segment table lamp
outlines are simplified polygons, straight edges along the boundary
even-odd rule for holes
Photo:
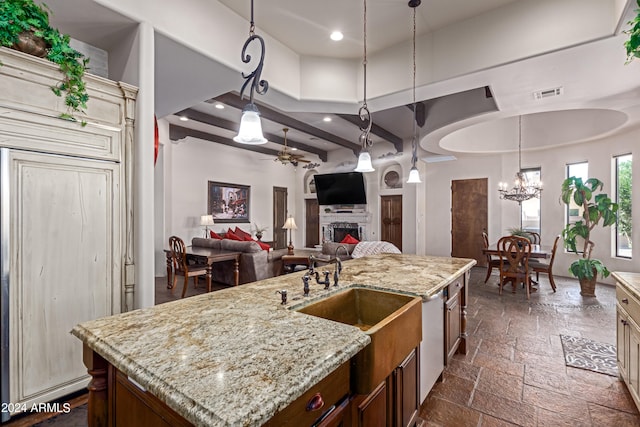
[[[201,215],[200,220],[200,225],[205,227],[205,238],[209,238],[209,231],[208,227],[214,225],[213,215]]]
[[[282,228],[286,230],[289,230],[289,236],[288,255],[293,255],[294,253],[294,247],[292,243],[291,232],[292,234],[291,230],[296,230],[297,228],[294,218],[290,215],[286,220]]]

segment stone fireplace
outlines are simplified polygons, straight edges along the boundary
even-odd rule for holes
[[[348,234],[360,241],[367,240],[367,228],[369,221],[369,214],[363,210],[359,212],[325,212],[320,214],[320,238],[321,242],[339,242]]]

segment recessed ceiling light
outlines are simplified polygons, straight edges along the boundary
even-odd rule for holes
[[[295,147],[291,147],[291,149],[290,147],[291,151],[296,151],[299,149]]]
[[[182,121],[188,121],[189,119],[188,117],[184,116],[180,116],[179,120]]]
[[[344,36],[343,37],[343,33],[339,31],[333,31],[330,36],[331,40],[338,41],[342,40]]]
[[[332,118],[328,116],[325,116],[323,119],[324,122],[331,122],[332,120]]]
[[[225,108],[224,104],[218,102],[218,103],[215,104],[215,108],[219,109],[223,109]]]

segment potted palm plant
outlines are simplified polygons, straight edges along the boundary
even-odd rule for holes
[[[59,84],[50,88],[58,97],[64,94],[65,104],[69,110],[65,113],[61,114],[61,118],[75,121],[74,112],[82,113],[86,107],[88,96],[83,78],[89,60],[70,46],[70,37],[51,27],[49,23],[49,15],[50,9],[44,4],[40,5],[31,0],[1,0],[0,5],[0,45],[22,51],[37,56],[44,57],[58,65],[62,74],[61,80]]]
[[[611,200],[606,193],[595,193],[603,189],[603,182],[595,178],[590,178],[585,181],[577,177],[570,177],[563,181],[561,189],[561,200],[569,206],[572,201],[583,209],[582,218],[574,223],[567,224],[562,232],[562,236],[569,251],[579,254],[577,247],[579,238],[582,239],[583,245],[580,258],[573,262],[568,271],[579,280],[581,288],[581,296],[595,296],[595,286],[598,274],[604,277],[608,277],[610,273],[600,260],[592,258],[592,252],[595,244],[591,239],[591,232],[600,222],[603,227],[607,227],[616,223],[617,217],[618,205]]]

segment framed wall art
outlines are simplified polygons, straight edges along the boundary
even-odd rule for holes
[[[215,222],[224,223],[224,222],[233,223],[249,223],[250,213],[250,186],[227,183],[208,181],[208,213],[212,215]]]

